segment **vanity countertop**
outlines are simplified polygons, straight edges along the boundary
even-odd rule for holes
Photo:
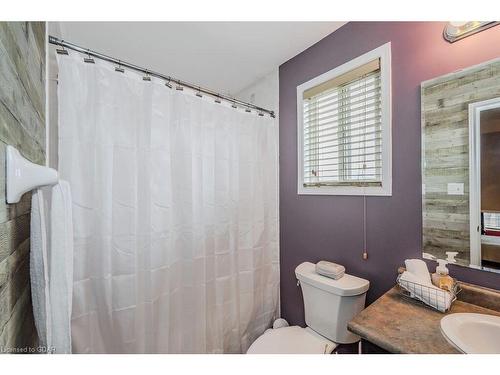
[[[452,304],[450,311],[444,314],[401,296],[396,285],[355,317],[348,325],[349,330],[360,336],[364,339],[392,353],[424,354],[459,353],[443,336],[440,330],[440,321],[443,316],[454,313],[482,313],[500,316],[500,312],[497,308],[497,299],[500,294],[495,293],[494,301],[491,290],[485,289],[484,299],[485,303],[480,306],[469,302],[478,302],[478,292],[481,288],[463,283],[460,297]],[[464,298],[460,299],[462,292]]]

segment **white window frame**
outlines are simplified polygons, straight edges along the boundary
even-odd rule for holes
[[[300,85],[297,88],[297,150],[298,160],[297,169],[298,173],[297,184],[299,195],[355,195],[378,196],[392,196],[392,151],[391,74],[391,43],[389,42],[381,46]],[[380,58],[381,76],[381,116],[382,128],[381,132],[382,142],[382,186],[304,186],[303,149],[303,135],[304,131],[303,114],[303,93],[305,91],[377,59]]]

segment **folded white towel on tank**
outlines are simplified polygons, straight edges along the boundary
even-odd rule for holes
[[[344,276],[345,272],[345,267],[341,265],[332,262],[324,261],[318,261],[320,262],[316,263],[315,270],[318,274],[337,280]]]

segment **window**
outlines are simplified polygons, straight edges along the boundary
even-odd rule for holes
[[[390,67],[390,42],[297,87],[298,121],[298,194],[361,195],[392,195],[391,170]]]
[[[500,232],[500,214],[495,212],[483,212],[484,227],[484,231],[487,232],[489,231]]]

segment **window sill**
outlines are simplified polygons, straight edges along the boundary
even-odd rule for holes
[[[339,186],[306,187],[302,186],[298,186],[298,195],[317,195],[358,196],[392,196],[392,186],[374,187],[361,187]]]

